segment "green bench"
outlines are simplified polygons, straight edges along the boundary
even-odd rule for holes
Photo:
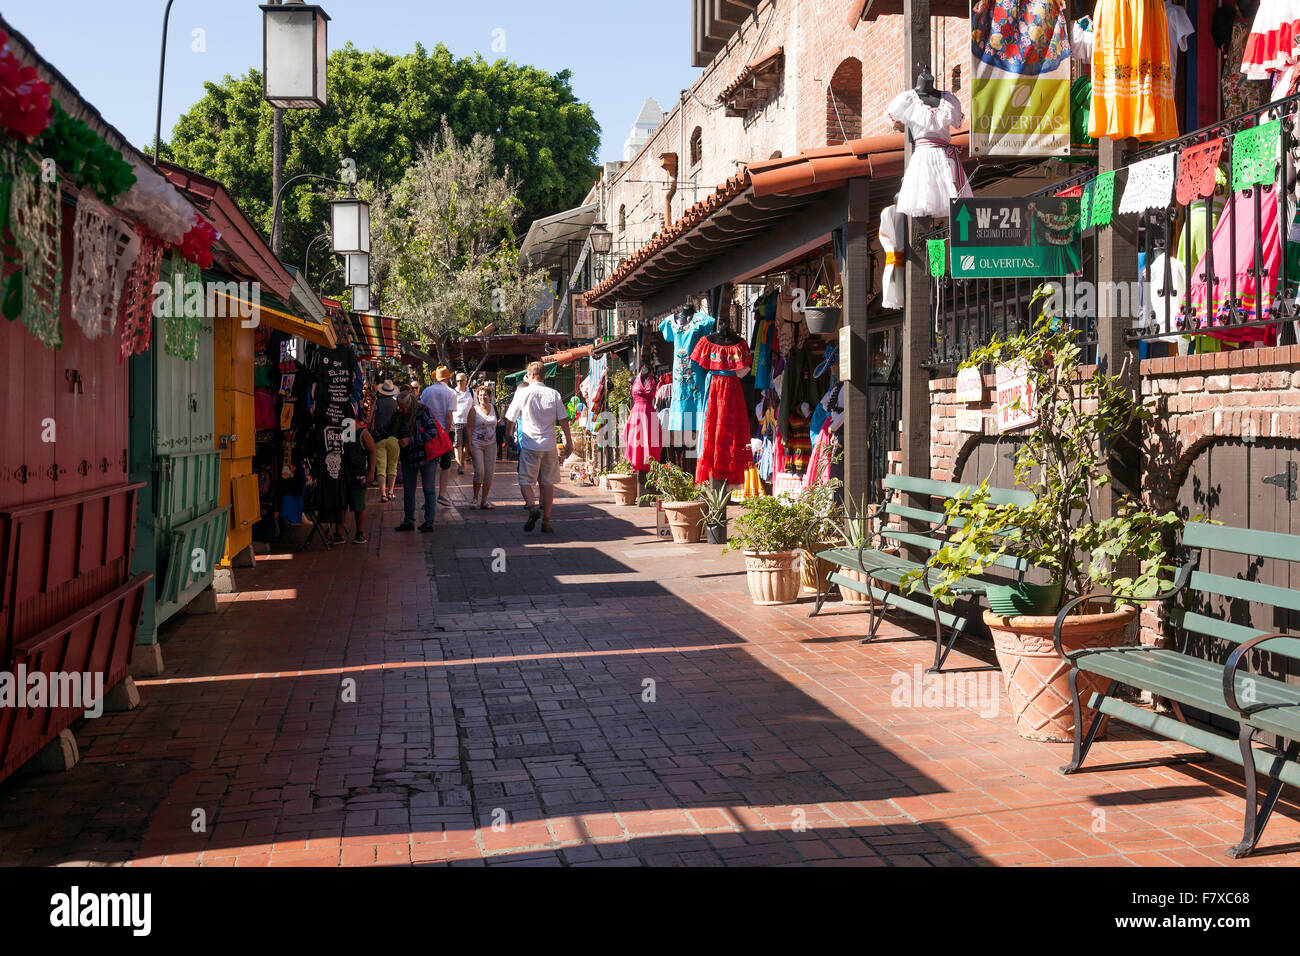
[[[1079,770],[1105,717],[1110,716],[1243,766],[1246,788],[1243,839],[1227,853],[1237,859],[1254,851],[1278,798],[1283,782],[1300,787],[1300,687],[1244,670],[1245,658],[1256,648],[1300,660],[1300,636],[1262,630],[1188,609],[1181,600],[1168,617],[1181,636],[1177,650],[1146,646],[1084,649],[1065,655],[1072,665],[1069,678],[1076,729],[1072,761],[1060,770],[1068,774]],[[1203,552],[1222,552],[1300,565],[1300,536],[1191,522],[1184,529],[1183,544],[1191,551],[1169,594],[1144,600],[1161,603],[1199,594],[1243,601],[1284,612],[1300,610],[1300,591],[1198,570]],[[1115,689],[1122,684],[1169,699],[1174,718],[1116,699]],[[1106,691],[1092,694],[1090,705],[1098,712],[1084,733],[1077,677],[1083,671],[1110,680]],[[1183,704],[1237,723],[1237,740],[1185,721]],[[1187,640],[1193,634],[1236,646],[1222,663],[1186,654]],[[1056,651],[1061,654],[1061,627],[1065,618],[1078,604],[1111,596],[1086,595],[1068,603],[1058,615],[1054,635]],[[1259,732],[1276,734],[1286,745],[1274,754],[1252,745]],[[1272,778],[1264,800],[1259,804],[1258,774]],[[1173,760],[1207,759],[1203,754]]]
[[[958,637],[964,634],[979,610],[979,603],[990,584],[1009,583],[967,577],[954,588],[959,600],[947,609],[930,593],[927,565],[895,552],[912,547],[935,553],[944,545],[950,528],[941,502],[936,511],[907,504],[909,495],[947,500],[975,490],[977,486],[950,482],[891,475],[883,479],[887,497],[875,514],[876,527],[869,540],[857,548],[840,547],[816,551],[816,559],[858,572],[868,578],[866,583],[837,571],[831,574],[828,581],[868,597],[869,629],[864,644],[873,640],[889,606],[933,620],[936,646],[934,664],[926,673],[939,672]],[[989,500],[997,504],[1030,504],[1033,499],[1029,492],[992,487]],[[1015,581],[1022,581],[1028,565],[1021,559],[1005,555],[994,563],[1015,573]],[[921,584],[906,595],[898,587],[906,574],[919,570],[926,574]],[[821,574],[818,578],[817,602],[809,617],[819,615],[826,598]],[[908,523],[933,526],[927,531],[908,530]],[[814,521],[808,533],[810,553],[813,533],[821,524]],[[943,630],[947,628],[950,636],[944,641]]]

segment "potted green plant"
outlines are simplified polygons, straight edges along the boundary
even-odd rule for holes
[[[1051,574],[1051,584],[995,587],[987,597],[991,610],[984,613],[1007,684],[1019,734],[1035,740],[1072,741],[1074,728],[1067,665],[1053,650],[1052,631],[1059,608],[1075,597],[1106,592],[1111,597],[1083,604],[1063,622],[1063,647],[1067,652],[1091,646],[1119,646],[1138,612],[1124,597],[1151,597],[1173,588],[1165,537],[1183,524],[1177,514],[1151,512],[1132,499],[1123,499],[1110,517],[1094,514],[1097,492],[1111,481],[1105,467],[1107,449],[1126,439],[1132,425],[1150,415],[1124,381],[1125,368],[1112,375],[1098,367],[1085,376],[1075,331],[1044,315],[1028,330],[975,351],[962,367],[1007,366],[1023,379],[1022,397],[1010,407],[1036,417],[1015,452],[1016,483],[1033,493],[1032,505],[997,505],[990,502],[986,483],[945,505],[952,534],[928,563],[929,588],[941,601],[952,604],[961,580],[985,572],[999,557],[1014,556]],[[1100,678],[1080,674],[1081,700],[1102,689]],[[918,571],[907,583],[911,587],[922,577]],[[1084,707],[1085,727],[1093,715]]]
[[[682,543],[694,543],[700,540],[704,522],[705,502],[701,500],[702,488],[695,484],[693,475],[672,464],[651,461],[646,485],[653,490],[642,496],[640,500],[660,502],[665,513],[675,542]]]
[[[741,550],[745,556],[747,582],[753,603],[760,606],[795,603],[800,592],[799,551],[808,528],[807,508],[797,500],[778,495],[764,495],[743,502],[741,516],[734,521],[731,538],[724,551]]]
[[[816,553],[840,545],[843,539],[837,524],[844,514],[839,499],[842,484],[835,478],[807,488],[797,496],[798,504],[804,509],[806,528],[800,554],[800,570],[802,587],[808,590],[826,592],[831,590],[830,575],[835,572],[836,564],[816,558]]]
[[[705,504],[704,524],[705,536],[708,543],[718,545],[726,544],[728,539],[727,516],[727,507],[731,500],[731,491],[729,486],[724,483],[715,484],[711,483],[701,486],[701,499]]]
[[[816,335],[830,335],[835,333],[839,325],[843,298],[841,285],[829,287],[820,284],[809,298],[804,310],[804,317],[810,333]]]
[[[605,486],[614,493],[616,505],[635,505],[637,501],[637,476],[631,462],[622,457],[615,465],[612,471],[605,474]]]

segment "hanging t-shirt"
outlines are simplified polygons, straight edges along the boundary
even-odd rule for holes
[[[341,425],[345,420],[356,418],[353,396],[356,379],[354,368],[355,363],[348,349],[342,347],[333,349],[317,349],[313,370],[316,383],[316,403],[321,418],[330,425]]]

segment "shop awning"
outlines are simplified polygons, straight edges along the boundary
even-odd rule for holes
[[[337,340],[333,330],[328,323],[320,324],[296,315],[277,297],[265,292],[260,295],[260,302],[255,303],[239,296],[234,296],[216,289],[213,295],[227,300],[232,305],[257,318],[259,323],[288,334],[303,337],[306,341],[322,346],[332,348],[336,346]]]
[[[374,314],[342,311],[339,314],[348,327],[350,339],[356,347],[359,358],[376,358],[398,356],[402,353],[397,334],[397,318]]]
[[[567,210],[533,222],[520,248],[519,259],[520,264],[531,264],[534,269],[560,265],[566,261],[570,242],[585,240],[598,214],[598,204],[591,204]]]
[[[748,243],[778,234],[773,232],[817,201],[820,194],[847,184],[850,180],[869,177],[880,186],[872,191],[879,196],[893,195],[902,176],[904,160],[904,134],[898,133],[860,139],[838,146],[815,149],[787,157],[755,163],[717,187],[714,193],[688,209],[678,220],[630,256],[610,277],[587,294],[587,304],[597,308],[612,308],[618,300],[643,300],[699,270],[701,266]],[[954,144],[964,152],[968,145],[968,134],[954,136]],[[824,245],[827,235],[809,239],[811,245]]]
[[[505,383],[517,386],[523,379],[526,374],[527,369],[505,375]],[[554,378],[559,367],[559,363],[553,362],[546,362],[544,372],[546,378]]]

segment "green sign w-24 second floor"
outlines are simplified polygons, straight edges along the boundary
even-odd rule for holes
[[[952,200],[950,206],[951,271],[954,278],[1043,278],[1062,277],[1080,270],[1082,255],[1081,232],[1079,228],[1079,199],[1066,197],[1036,197],[1032,198],[969,198]]]

